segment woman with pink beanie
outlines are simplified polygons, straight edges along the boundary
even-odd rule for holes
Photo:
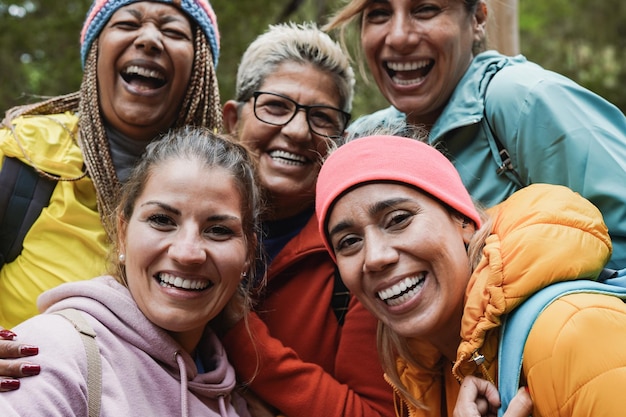
[[[500,320],[533,294],[554,282],[597,278],[611,255],[612,245],[600,211],[587,200],[563,186],[533,183],[486,212],[476,207],[452,163],[440,152],[419,140],[390,136],[372,136],[353,140],[331,153],[320,170],[316,192],[316,212],[325,246],[336,262],[346,286],[379,321],[378,347],[387,380],[396,388],[398,416],[466,416],[455,406],[462,384],[468,376],[496,383]],[[622,348],[626,343],[626,304],[613,296],[586,293],[565,295],[546,308],[535,321],[524,348],[522,380],[527,384],[533,403],[532,416],[617,416],[623,414],[620,394],[626,378],[623,371],[626,355]],[[621,347],[612,349],[598,364],[597,345]],[[500,406],[497,396],[480,415],[491,415]]]

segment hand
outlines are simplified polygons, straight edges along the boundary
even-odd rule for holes
[[[497,416],[497,411],[500,406],[499,394],[496,387],[488,381],[472,376],[468,376],[463,380],[453,415],[453,417],[493,417]],[[503,417],[528,417],[532,411],[532,401],[529,394],[525,388],[520,389],[509,405]]]
[[[31,362],[12,360],[7,359],[38,355],[38,348],[30,345],[22,344],[14,340],[16,336],[12,331],[4,329],[0,327],[0,392],[16,390],[20,385],[20,381],[16,378],[37,375],[40,371],[40,366]]]

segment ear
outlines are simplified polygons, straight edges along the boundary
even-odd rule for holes
[[[469,243],[476,231],[476,228],[474,222],[467,218],[459,214],[453,214],[453,219],[457,224],[462,238],[465,244],[469,244]]]
[[[223,107],[223,123],[226,133],[235,134],[239,120],[239,107],[240,103],[234,100],[228,100]]]
[[[484,41],[486,34],[486,30],[488,15],[488,10],[487,5],[485,1],[479,1],[476,6],[476,10],[474,14],[474,42],[480,42]]]

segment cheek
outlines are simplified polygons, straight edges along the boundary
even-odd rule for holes
[[[360,272],[362,268],[359,263],[356,259],[347,258],[343,258],[339,257],[337,260],[337,264],[340,274],[342,280],[346,286],[351,292],[356,293],[360,293],[362,289],[362,284],[360,278],[361,275]]]
[[[193,47],[188,48],[181,48],[175,49],[170,52],[170,55],[174,61],[174,66],[175,64],[177,74],[184,74],[184,77],[177,75],[175,79],[179,84],[180,89],[185,92],[189,83],[191,78],[194,60],[194,54]]]

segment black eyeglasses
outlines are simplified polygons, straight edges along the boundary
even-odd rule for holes
[[[284,126],[291,122],[301,108],[305,111],[308,125],[311,132],[321,136],[336,138],[341,136],[345,130],[350,119],[351,115],[343,110],[329,106],[319,105],[308,106],[300,104],[290,98],[280,94],[260,91],[253,92],[254,104],[254,113],[257,119],[265,123],[278,126]]]

